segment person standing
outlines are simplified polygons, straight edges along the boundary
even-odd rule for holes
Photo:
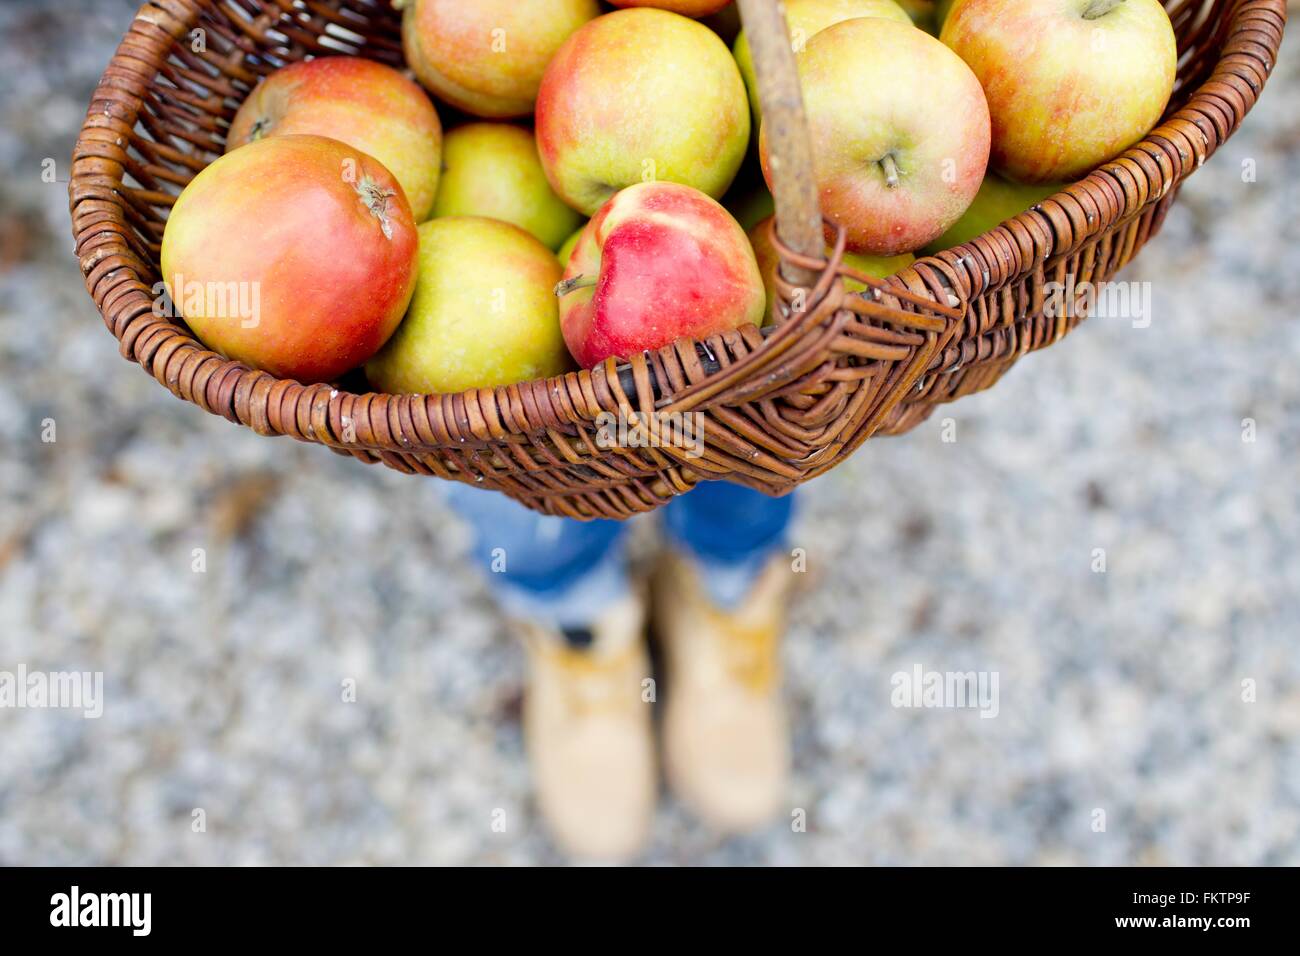
[[[454,485],[452,503],[473,528],[472,557],[486,572],[496,600],[527,652],[529,665],[524,707],[524,734],[539,807],[556,842],[574,857],[611,860],[631,857],[645,844],[653,817],[661,752],[664,775],[673,791],[701,820],[723,832],[743,832],[763,824],[779,810],[787,788],[790,759],[788,720],[782,699],[779,645],[793,573],[785,548],[794,498],[772,498],[741,486],[709,481],[663,506],[662,521],[667,546],[648,583],[632,579],[626,555],[627,524],[608,520],[586,522],[540,515],[502,495]],[[662,685],[665,699],[659,749],[655,745],[651,687]],[[652,629],[659,640],[665,673],[652,674],[646,634]]]

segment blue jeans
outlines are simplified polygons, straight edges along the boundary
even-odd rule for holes
[[[448,489],[453,507],[471,524],[475,539],[471,551],[472,559],[488,573],[488,579],[506,611],[563,627],[582,627],[628,591],[625,552],[627,523],[604,520],[588,522],[539,515],[500,494],[457,484]],[[722,606],[731,606],[743,598],[768,559],[783,546],[794,508],[793,497],[773,498],[740,486],[708,481],[665,505],[661,512],[667,538],[695,560],[710,596]]]

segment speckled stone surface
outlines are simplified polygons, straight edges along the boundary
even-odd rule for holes
[[[1154,314],[1149,329],[1121,320],[1091,320],[1061,345],[1027,359],[994,390],[947,408],[908,438],[871,442],[852,462],[808,488],[793,545],[807,550],[811,589],[799,600],[785,653],[797,748],[790,810],[805,812],[806,833],[781,820],[749,838],[725,840],[706,832],[666,796],[646,862],[711,864],[1006,863],[1300,864],[1300,327],[1291,311],[1300,299],[1300,77],[1294,33],[1269,90],[1241,133],[1191,180],[1165,228],[1124,277],[1152,283]],[[45,156],[62,178],[90,91],[135,6],[126,0],[11,1],[0,6],[0,546],[0,669],[103,671],[105,714],[89,721],[66,711],[0,709],[0,864],[558,863],[529,794],[517,715],[523,663],[463,556],[467,538],[435,486],[284,440],[266,440],[179,402],[119,356],[83,288],[70,242],[65,186],[41,182]],[[999,715],[891,707],[891,675],[914,668],[999,673]],[[1257,182],[1242,182],[1244,161],[1254,160]],[[1243,442],[1243,419],[1254,420],[1255,442]]]

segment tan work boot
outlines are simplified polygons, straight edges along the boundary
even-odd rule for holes
[[[608,610],[587,633],[568,636],[527,623],[521,626],[529,659],[530,678],[523,709],[524,733],[539,805],[558,844],[574,857],[614,861],[632,855],[644,844],[652,819],[657,790],[650,704],[643,701],[642,681],[651,675],[644,635],[644,604],[633,595]]]
[[[789,725],[781,693],[779,647],[792,575],[789,565],[778,556],[767,565],[749,594],[733,611],[719,608],[709,599],[693,561],[680,555],[667,555],[654,580],[655,629],[665,654],[666,705],[663,728],[665,774],[678,796],[707,823],[727,832],[742,832],[763,824],[779,811],[786,796],[790,762]]]

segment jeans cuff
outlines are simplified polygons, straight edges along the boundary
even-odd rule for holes
[[[625,559],[611,557],[597,563],[591,570],[559,589],[541,591],[525,588],[508,579],[492,580],[493,590],[502,608],[508,616],[529,621],[554,629],[589,627],[611,606],[626,597],[631,590]]]
[[[751,592],[763,570],[779,549],[773,549],[732,562],[726,562],[711,558],[704,558],[691,553],[692,562],[698,570],[700,582],[711,601],[717,606],[725,610],[735,610]]]

